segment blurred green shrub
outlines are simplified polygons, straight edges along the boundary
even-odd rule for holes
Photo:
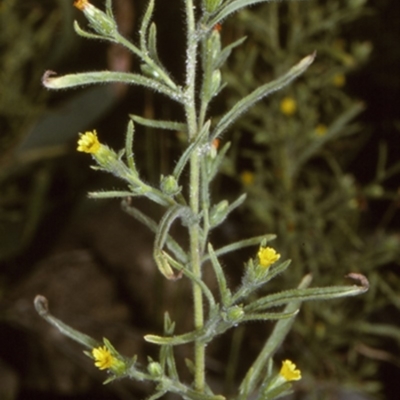
[[[237,124],[230,159],[225,165],[225,173],[244,187],[249,194],[243,214],[244,226],[270,232],[277,233],[277,248],[297,266],[284,279],[294,284],[309,271],[321,286],[342,278],[350,271],[357,271],[369,277],[372,286],[369,292],[351,303],[345,300],[327,304],[307,303],[286,345],[310,376],[303,382],[304,390],[319,399],[336,399],[339,385],[382,396],[382,384],[379,380],[379,370],[382,360],[400,366],[400,359],[392,351],[400,349],[399,302],[400,278],[392,269],[400,263],[400,236],[379,227],[365,226],[365,215],[370,203],[383,200],[395,207],[400,195],[385,188],[385,181],[397,173],[400,165],[386,166],[386,145],[380,144],[376,172],[363,187],[348,167],[367,139],[362,126],[356,118],[364,109],[364,105],[346,93],[346,76],[366,62],[373,48],[371,43],[345,39],[344,33],[350,23],[372,11],[365,6],[366,1],[329,1],[310,0],[305,2],[274,2],[241,12],[235,25],[226,24],[222,28],[232,41],[247,34],[249,39],[236,50],[224,74],[230,93],[227,101],[233,105],[244,94],[277,76],[296,60],[316,49],[317,58],[307,73],[288,88],[258,104]]]

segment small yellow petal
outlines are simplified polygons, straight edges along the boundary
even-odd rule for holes
[[[95,366],[102,370],[110,368],[115,364],[116,360],[105,346],[101,347],[95,348],[92,350],[92,354],[95,360]]]
[[[282,366],[280,371],[280,375],[287,381],[296,381],[301,379],[301,371],[297,369],[296,370],[296,366],[292,361],[288,360],[286,360],[282,362]]]
[[[258,252],[259,264],[262,267],[267,268],[274,263],[280,259],[280,254],[276,252],[274,248],[268,247],[261,247]]]
[[[83,133],[85,134],[80,134],[80,137],[78,141],[78,145],[77,149],[78,151],[87,153],[96,154],[100,148],[100,143],[98,139],[96,130],[92,131],[90,131]]]

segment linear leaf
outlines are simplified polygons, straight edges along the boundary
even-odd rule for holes
[[[202,129],[193,142],[187,147],[185,151],[180,158],[174,169],[173,174],[172,174],[178,182],[180,176],[182,172],[189,160],[192,153],[199,148],[200,144],[204,141],[208,134],[211,122],[209,119],[204,125]]]
[[[140,125],[159,129],[179,131],[180,132],[186,132],[187,130],[187,125],[184,123],[177,122],[164,120],[155,120],[142,117],[137,115],[131,114],[130,113],[130,118],[134,121],[140,124]]]
[[[157,48],[157,28],[155,23],[153,22],[150,26],[149,32],[148,43],[148,49],[149,55],[158,65],[162,65],[159,59]]]
[[[176,91],[171,89],[163,84],[150,78],[148,78],[138,74],[124,72],[106,71],[101,71],[81,73],[62,75],[64,76],[52,76],[56,74],[52,71],[46,71],[42,78],[42,82],[45,87],[49,89],[61,89],[99,83],[104,84],[104,83],[117,82],[141,86],[154,90],[167,96],[176,101],[181,102],[182,98],[181,94]]]
[[[295,289],[284,291],[266,296],[258,300],[257,300],[245,307],[245,312],[252,312],[264,310],[264,309],[281,305],[296,301],[324,300],[358,295],[368,291],[368,283],[362,283],[361,286],[354,285],[340,286],[321,287],[302,289]]]
[[[239,39],[225,47],[220,53],[218,57],[215,61],[213,67],[213,69],[218,69],[222,67],[234,48],[240,45],[245,41],[247,37],[246,36]]]
[[[217,124],[212,135],[212,139],[216,138],[243,113],[245,112],[257,102],[263,98],[287,85],[305,71],[313,61],[315,57],[315,53],[311,54],[304,58],[284,75],[271,82],[268,83],[256,89],[251,93],[236,103],[231,110],[226,113]]]
[[[147,226],[152,232],[156,233],[158,228],[158,224],[152,219],[143,213],[138,209],[129,204],[129,200],[124,200],[122,203],[122,209],[128,214],[132,216],[140,222]],[[166,241],[166,246],[174,255],[180,262],[185,263],[187,262],[187,256],[179,244],[168,234]]]
[[[132,171],[136,172],[136,168],[134,159],[133,148],[134,129],[134,125],[132,120],[128,124],[126,139],[125,144],[125,148],[127,163],[131,171]]]
[[[229,245],[223,247],[215,251],[215,255],[218,257],[224,254],[230,253],[230,252],[238,250],[242,248],[247,247],[254,245],[259,245],[262,240],[264,240],[267,242],[272,240],[276,238],[276,234],[271,234],[267,235],[262,235],[235,242]],[[203,261],[207,261],[210,257],[206,255]]]
[[[228,288],[224,272],[223,273],[222,267],[210,242],[208,245],[208,251],[213,268],[216,275],[220,293],[221,300],[223,305],[228,307],[230,298],[230,291]]]
[[[148,27],[150,23],[153,13],[155,0],[150,0],[147,8],[142,20],[140,30],[139,29],[140,37],[140,45],[141,49],[145,54],[147,50],[147,44],[146,42]]]
[[[208,26],[212,27],[216,25],[216,24],[224,19],[231,14],[241,9],[242,8],[260,3],[265,2],[272,1],[270,0],[234,0],[229,4],[221,9],[211,20],[207,22]]]
[[[295,319],[294,317],[290,318],[284,319],[278,321],[269,337],[266,341],[256,360],[249,369],[245,377],[240,384],[238,400],[244,400],[248,398],[250,394],[252,394],[259,382],[265,374],[265,368],[268,361],[280,346],[289,332]],[[283,311],[285,313],[293,313],[300,308],[301,302],[297,301],[292,301],[287,305]],[[298,288],[301,289],[307,288],[311,282],[311,275],[306,275],[299,284]]]

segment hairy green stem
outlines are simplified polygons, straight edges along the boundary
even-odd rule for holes
[[[185,103],[185,109],[188,128],[188,137],[189,141],[193,141],[200,131],[197,122],[195,94],[195,87],[197,48],[198,44],[196,34],[194,7],[193,0],[185,0],[186,11],[187,33],[186,72]],[[199,212],[200,182],[200,154],[195,150],[190,157],[190,205],[193,215],[198,216]],[[193,274],[199,279],[201,279],[200,229],[199,222],[195,221],[189,228],[190,242],[191,266]],[[194,386],[196,391],[200,392],[204,392],[205,382],[205,345],[199,340],[195,341],[194,357],[195,369]],[[194,325],[196,330],[200,330],[204,327],[203,296],[201,289],[197,284],[193,282],[194,320]]]

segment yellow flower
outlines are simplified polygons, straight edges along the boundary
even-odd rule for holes
[[[76,0],[73,5],[78,9],[80,10],[84,10],[84,8],[90,3],[86,0]]]
[[[318,124],[315,128],[315,130],[314,131],[317,136],[324,136],[326,134],[327,130],[327,129],[326,125],[322,124]]]
[[[346,78],[344,74],[338,73],[333,76],[332,82],[334,86],[338,87],[342,87],[344,86],[346,82]]]
[[[280,375],[287,381],[296,381],[301,379],[301,371],[297,369],[295,364],[289,360],[286,360],[282,362],[282,366],[280,371]]]
[[[244,170],[240,175],[240,179],[243,185],[248,186],[252,185],[254,182],[255,176],[254,178],[254,173],[250,172],[252,171]]]
[[[295,100],[291,97],[286,97],[281,101],[280,106],[280,111],[285,115],[289,116],[294,115],[297,109],[297,104]]]
[[[274,263],[280,259],[280,254],[276,252],[273,248],[269,247],[261,247],[259,250],[258,255],[259,261],[259,265],[265,268],[267,268]]]
[[[95,366],[102,370],[111,368],[116,362],[117,361],[112,355],[105,345],[102,347],[95,348],[92,350],[92,354],[95,360]]]
[[[88,153],[95,154],[99,151],[101,145],[98,139],[96,130],[93,131],[89,131],[84,133],[85,134],[80,134],[80,139],[79,137],[77,151]]]

